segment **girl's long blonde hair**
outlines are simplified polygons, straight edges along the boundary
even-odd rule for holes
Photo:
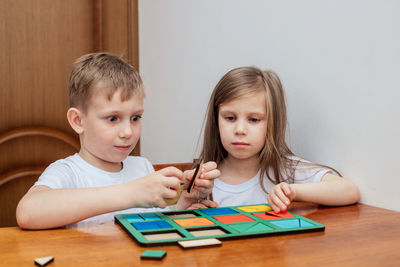
[[[211,96],[208,106],[205,121],[205,127],[203,145],[199,160],[208,161],[214,161],[219,165],[227,156],[227,152],[222,145],[219,133],[218,120],[218,114],[219,106],[224,103],[261,90],[265,92],[267,129],[265,139],[265,144],[259,154],[260,178],[260,183],[265,192],[263,180],[264,174],[272,183],[277,184],[284,181],[292,184],[295,168],[299,163],[303,164],[303,161],[299,161],[287,145],[285,136],[287,125],[287,119],[285,95],[281,82],[277,74],[269,69],[264,71],[254,67],[240,67],[230,71],[223,76],[214,89]],[[311,165],[315,165],[327,167],[327,166],[316,164]]]

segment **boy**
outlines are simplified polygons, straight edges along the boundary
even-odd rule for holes
[[[140,136],[143,110],[144,89],[141,78],[134,68],[116,56],[105,53],[96,53],[83,56],[75,62],[70,76],[69,89],[70,108],[67,113],[67,118],[71,126],[79,135],[81,146],[79,153],[55,162],[48,167],[18,204],[16,215],[19,227],[27,229],[41,229],[58,227],[73,224],[86,219],[93,220],[110,220],[116,212],[141,212],[136,209],[125,210],[134,207],[166,207],[165,199],[175,198],[181,181],[191,180],[188,172],[183,173],[172,166],[155,172],[150,162],[145,158],[128,156],[134,148]],[[198,207],[197,199],[205,199],[212,189],[213,180],[220,175],[214,162],[207,162],[203,167],[201,179],[196,180],[195,192],[182,194],[176,206],[177,210],[188,208],[193,204]],[[204,200],[202,204],[215,207],[215,203]]]

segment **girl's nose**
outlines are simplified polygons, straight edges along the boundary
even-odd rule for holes
[[[246,135],[247,133],[247,127],[245,122],[241,121],[238,120],[236,124],[235,123],[234,133],[237,135]]]

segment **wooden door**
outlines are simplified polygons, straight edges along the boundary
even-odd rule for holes
[[[54,129],[77,140],[77,137],[67,122],[66,113],[68,106],[68,94],[67,89],[70,70],[74,60],[84,54],[92,52],[107,51],[121,56],[138,69],[137,28],[137,0],[39,0],[35,1],[17,0],[1,0],[0,5],[0,136],[6,136],[10,131],[22,127]],[[33,135],[29,134],[0,143],[0,226],[15,225],[15,208],[18,201],[37,178],[37,173],[31,171],[26,177],[21,177],[4,182],[15,170],[30,169],[38,170],[59,158],[63,158],[76,152],[78,148],[47,135]],[[139,147],[134,152],[135,156],[139,154]]]

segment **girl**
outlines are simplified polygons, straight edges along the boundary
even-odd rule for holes
[[[275,212],[285,211],[292,201],[301,201],[312,202],[327,205],[343,205],[355,203],[359,200],[359,191],[356,185],[342,178],[340,174],[332,168],[322,165],[309,162],[293,154],[286,143],[285,136],[287,122],[285,98],[280,79],[274,71],[263,71],[255,67],[242,67],[231,70],[223,76],[216,86],[209,101],[205,127],[203,147],[199,160],[208,161],[215,161],[222,175],[214,181],[213,198],[221,206],[232,206],[268,202]]]

